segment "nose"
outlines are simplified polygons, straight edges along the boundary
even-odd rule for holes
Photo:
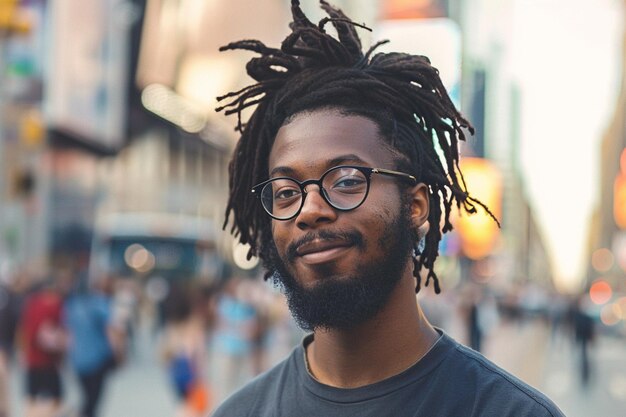
[[[322,196],[322,190],[317,184],[309,184],[305,189],[304,202],[301,210],[296,219],[297,226],[302,230],[316,227],[322,224],[333,222],[337,216],[337,212]]]

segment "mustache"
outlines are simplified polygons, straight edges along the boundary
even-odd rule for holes
[[[335,231],[321,230],[316,232],[310,232],[292,243],[287,248],[286,257],[289,262],[293,262],[297,256],[297,249],[301,246],[316,240],[342,240],[353,246],[361,248],[364,247],[364,239],[361,233],[356,231]]]

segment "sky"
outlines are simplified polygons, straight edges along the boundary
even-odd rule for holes
[[[623,17],[621,0],[519,0],[516,5],[514,36],[513,65],[522,93],[522,113],[521,158],[527,191],[553,258],[557,284],[562,288],[573,289],[580,285],[586,266],[586,245],[592,211],[599,201],[599,174],[600,142],[610,122],[620,87],[620,82]]]

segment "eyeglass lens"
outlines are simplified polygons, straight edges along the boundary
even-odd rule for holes
[[[367,195],[368,187],[368,179],[359,169],[345,167],[338,167],[326,172],[321,180],[324,196],[329,203],[334,207],[341,210],[349,210],[361,204]],[[261,201],[266,211],[275,217],[285,219],[295,216],[302,206],[305,197],[299,183],[293,179],[279,178],[267,183],[261,191]]]

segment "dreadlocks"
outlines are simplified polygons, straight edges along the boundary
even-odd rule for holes
[[[278,129],[298,113],[324,108],[337,109],[343,113],[367,117],[377,123],[388,147],[393,151],[399,166],[427,185],[429,192],[429,228],[424,238],[424,249],[415,258],[416,293],[420,290],[422,266],[428,270],[425,286],[433,279],[436,294],[441,292],[434,265],[442,235],[453,228],[450,217],[453,204],[469,213],[475,213],[478,204],[497,222],[487,207],[469,195],[459,165],[459,141],[465,140],[464,128],[473,133],[473,127],[456,109],[445,90],[438,73],[427,57],[398,53],[373,53],[383,42],[378,43],[364,53],[355,27],[368,28],[353,22],[339,10],[320,0],[321,6],[329,16],[315,25],[304,15],[297,0],[292,0],[292,32],[283,41],[280,49],[271,48],[256,40],[245,40],[228,44],[220,51],[240,49],[256,52],[261,56],[250,59],[246,71],[257,83],[217,98],[224,104],[215,110],[238,116],[236,130],[242,133],[229,166],[230,194],[226,210],[225,228],[232,213],[234,220],[231,231],[242,243],[251,245],[249,256],[257,255],[264,261],[268,256],[268,243],[271,239],[270,220],[249,190],[267,177],[269,155]],[[242,113],[247,107],[257,106],[247,123],[242,123]],[[337,38],[326,33],[325,28],[329,22],[336,28]]]

